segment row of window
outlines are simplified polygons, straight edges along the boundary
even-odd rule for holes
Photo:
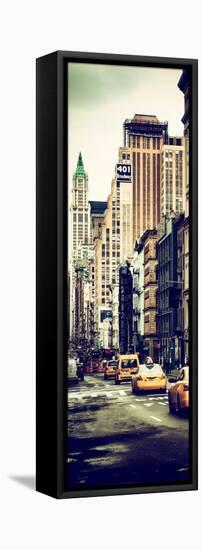
[[[143,136],[130,136],[130,146],[135,148],[139,148],[150,149],[150,148],[159,150],[160,148],[160,138],[155,138],[157,137],[152,138]]]

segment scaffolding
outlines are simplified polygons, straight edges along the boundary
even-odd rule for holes
[[[126,119],[123,125],[124,137],[124,147],[129,146],[129,136],[157,137],[158,138],[163,136],[166,144],[168,138],[168,121],[160,122],[152,120],[150,121],[146,120],[142,120]]]

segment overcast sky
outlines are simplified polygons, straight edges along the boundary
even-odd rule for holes
[[[126,118],[133,118],[135,113],[155,115],[161,121],[168,121],[169,135],[183,135],[183,126],[181,122],[184,108],[184,98],[177,85],[182,71],[175,69],[163,69],[139,67],[129,67],[75,63],[70,63],[68,70],[68,135],[69,145],[68,154],[69,176],[69,191],[72,186],[72,179],[76,166],[78,155],[81,150],[84,165],[89,177],[89,200],[106,200],[111,188],[111,181],[114,175],[114,168],[117,161],[118,148],[123,145],[123,123]]]

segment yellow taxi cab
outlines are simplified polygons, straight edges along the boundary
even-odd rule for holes
[[[138,369],[139,365],[139,357],[137,353],[133,354],[125,355],[119,355],[117,364],[115,368],[115,384],[119,384],[123,381],[131,381],[132,377],[132,375],[136,373]]]
[[[166,394],[167,384],[167,380],[166,376],[163,371],[161,365],[153,362],[151,358],[150,360],[145,363],[140,365],[136,374],[132,378],[132,393],[138,393],[142,391],[159,391]]]
[[[115,369],[118,363],[118,360],[113,359],[115,360],[110,360],[106,361],[106,363],[104,369],[104,378],[105,380],[114,378],[115,376]]]
[[[187,366],[180,369],[176,382],[172,383],[170,387],[168,392],[169,408],[170,413],[174,413],[182,411],[185,411],[189,409],[189,367]]]

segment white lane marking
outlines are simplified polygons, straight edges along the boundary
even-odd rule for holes
[[[163,406],[167,406],[167,404],[162,402],[159,402],[159,404]]]
[[[125,397],[126,393],[124,390],[120,390],[119,393],[119,395],[124,395]]]
[[[160,420],[159,418],[154,416],[151,416],[149,417],[159,422],[161,422],[161,418]]]
[[[109,398],[113,398],[111,397],[115,398],[117,396],[115,394],[117,393],[113,391],[114,392],[110,392],[110,391],[106,393],[106,396]]]
[[[156,399],[160,400],[164,400],[165,398],[165,396],[160,396]]]
[[[90,397],[95,398],[99,395],[96,393],[92,393],[91,392]]]
[[[152,395],[148,396],[148,399],[168,399],[168,394],[164,394],[166,395]]]
[[[138,398],[135,398],[135,401],[139,402],[143,402],[147,399],[144,398],[142,399]]]
[[[128,405],[132,408],[136,409],[136,406],[133,404]]]
[[[149,407],[153,406],[155,404],[153,403],[144,403],[144,406]]]

